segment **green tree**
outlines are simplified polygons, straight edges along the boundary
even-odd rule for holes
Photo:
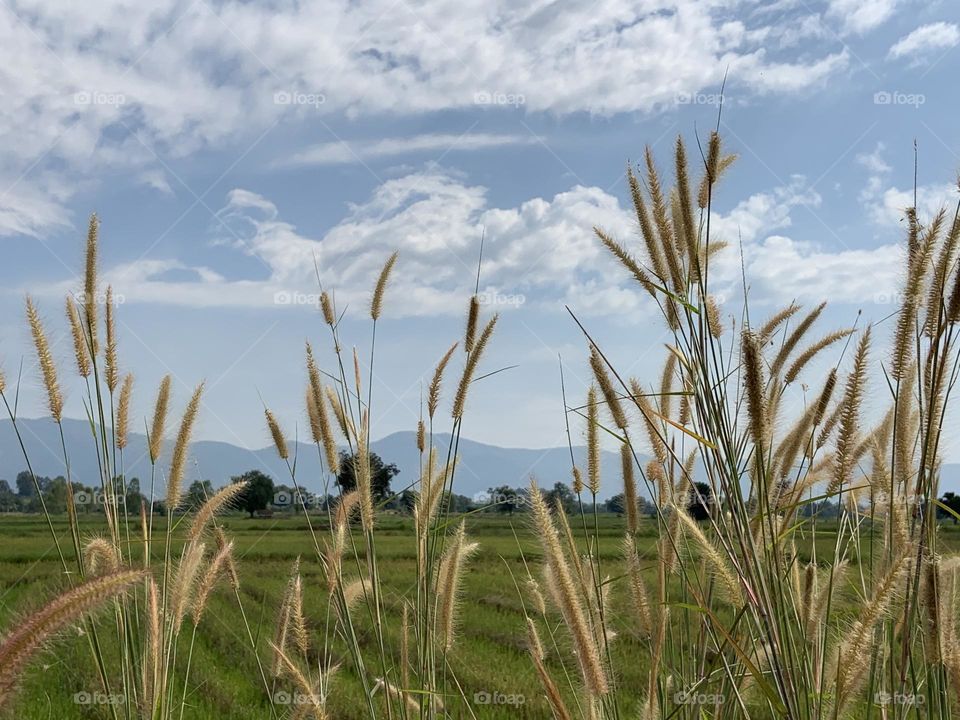
[[[189,510],[195,510],[202,506],[215,492],[210,481],[206,480],[201,481],[197,480],[190,485],[185,497],[182,502],[185,508]]]
[[[44,499],[49,513],[62,513],[66,511],[67,503],[67,486],[66,479],[62,477],[57,477],[49,482],[44,494]]]
[[[487,489],[488,495],[487,504],[491,505],[497,512],[504,513],[512,515],[522,501],[522,497],[517,490],[507,485]]]
[[[17,497],[6,480],[0,480],[0,512],[11,512],[18,509]]]
[[[36,495],[36,489],[31,472],[24,470],[17,474],[15,482],[17,489],[17,494],[23,498],[29,498]],[[38,482],[40,479],[38,476]]]
[[[546,499],[550,507],[554,507],[558,501],[566,514],[574,510],[576,502],[576,498],[569,486],[561,482],[557,482],[550,491],[546,492]]]
[[[390,485],[392,478],[401,473],[395,464],[385,464],[377,453],[369,452],[369,458],[371,485],[371,491],[374,502],[379,503],[391,494]],[[341,450],[340,455],[340,472],[337,477],[337,483],[343,493],[350,492],[356,488],[356,462],[357,456]]]
[[[625,496],[622,492],[613,496],[606,501],[605,505],[608,512],[615,513],[621,515],[625,513],[626,509]]]
[[[940,502],[955,513],[960,514],[960,496],[953,492],[947,492],[940,498]],[[941,510],[941,516],[949,516],[956,525],[958,521],[956,515]]]
[[[248,484],[237,501],[237,505],[249,514],[253,519],[255,512],[266,509],[273,500],[274,494],[274,484],[271,478],[258,470],[251,470],[241,475],[232,477],[230,482],[235,483],[246,481]]]
[[[698,522],[707,520],[710,516],[710,508],[713,503],[713,491],[709,484],[701,482],[696,482],[690,492],[687,509],[690,516]]]

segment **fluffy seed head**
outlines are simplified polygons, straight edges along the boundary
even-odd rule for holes
[[[98,270],[97,265],[99,220],[96,214],[92,214],[89,220],[87,237],[85,261],[84,294],[83,302],[86,323],[94,356],[98,353],[97,283]]]
[[[618,395],[611,382],[605,363],[596,346],[591,345],[590,365],[615,425],[624,430],[627,426],[627,419]]]
[[[228,507],[241,495],[248,485],[246,481],[232,483],[222,488],[206,501],[197,512],[192,522],[187,536],[188,540],[196,540],[201,537],[210,521],[220,512]]]
[[[466,327],[464,339],[464,350],[468,353],[472,351],[476,337],[480,307],[479,298],[474,294],[470,299],[468,310]]]
[[[749,332],[744,332],[742,339],[742,356],[744,368],[744,379],[747,397],[747,407],[753,441],[758,448],[764,447],[766,441],[767,423],[767,408],[764,390],[763,365],[757,336]]]
[[[159,458],[162,446],[171,388],[171,375],[165,375],[160,384],[155,404],[149,439],[149,452],[151,463],[155,464]]]
[[[592,494],[596,495],[600,489],[600,465],[599,414],[596,387],[591,384],[587,397],[587,440],[588,462],[588,486]]]
[[[129,416],[130,408],[130,403],[134,379],[132,373],[127,373],[124,378],[121,388],[117,406],[115,441],[117,449],[124,449],[128,443],[128,435],[130,420]]]
[[[80,317],[75,303],[72,297],[68,295],[65,302],[66,312],[71,329],[75,357],[79,374],[83,377],[88,377],[91,372],[91,364],[85,335]]]
[[[372,320],[377,320],[380,316],[382,312],[384,295],[393,269],[398,257],[398,251],[395,251],[388,259],[383,267],[379,276],[372,296],[370,313]]]
[[[718,304],[717,305],[716,298],[712,295],[708,295],[705,302],[706,314],[709,333],[715,338],[720,338],[723,332],[723,325]]]
[[[115,390],[119,382],[119,376],[115,319],[115,311],[112,286],[108,286],[106,297],[106,336],[105,359],[105,377],[107,386],[111,393]]]
[[[288,448],[285,437],[275,416],[269,409],[265,409],[265,416],[269,432],[277,452],[280,458],[286,460],[289,456]]]
[[[447,351],[441,359],[436,367],[433,377],[429,386],[427,408],[428,406],[428,417],[433,418],[439,403],[443,374],[458,344],[456,341]]]
[[[201,397],[204,387],[204,383],[200,383],[195,390],[189,402],[182,418],[175,445],[168,477],[167,492],[167,505],[170,511],[176,508],[180,501],[182,484],[193,427],[199,410]]]
[[[54,635],[92,610],[96,609],[144,579],[148,573],[143,570],[122,570],[83,582],[57,597],[16,625],[0,644],[0,705],[7,701],[31,660]]]
[[[26,299],[26,312],[43,381],[46,390],[49,410],[54,420],[59,423],[62,417],[63,399],[58,380],[57,372],[48,341],[38,312],[29,295]]]
[[[332,327],[336,324],[336,316],[332,301],[328,293],[325,291],[321,293],[320,301],[322,313],[325,322]]]
[[[307,404],[311,419],[311,428],[314,435],[314,440],[322,444],[327,462],[329,471],[334,474],[339,474],[339,456],[332,428],[327,411],[324,387],[321,381],[320,374],[314,358],[311,345],[306,343],[306,361],[308,373],[309,385]],[[319,433],[319,441],[316,434]]]
[[[499,316],[495,314],[486,324],[466,362],[454,402],[452,416],[456,419],[460,419],[464,413],[467,394],[478,364],[493,332]]]

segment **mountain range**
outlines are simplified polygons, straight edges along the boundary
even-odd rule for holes
[[[505,448],[461,438],[457,450],[460,459],[456,475],[454,492],[471,497],[485,493],[489,488],[502,485],[517,487],[526,486],[532,473],[543,487],[550,487],[556,482],[571,483],[570,450],[566,447],[539,449]],[[210,480],[214,488],[228,483],[231,477],[256,469],[270,475],[275,483],[291,485],[289,470],[272,445],[252,450],[225,442],[200,440],[191,443],[186,483],[199,479]],[[34,471],[39,476],[65,475],[59,431],[51,419],[21,419],[17,423]],[[73,481],[92,486],[100,484],[97,456],[89,424],[85,421],[64,418],[63,427]],[[399,468],[400,474],[393,479],[392,488],[398,492],[415,482],[419,473],[420,457],[414,432],[395,432],[371,443],[371,450]],[[317,446],[301,442],[289,444],[291,461],[296,458],[296,480],[306,490],[319,492],[324,486]],[[0,421],[0,476],[12,485],[17,473],[26,468],[23,454],[11,421]],[[145,434],[130,433],[123,459],[126,477],[140,479],[142,489],[147,489],[151,472]],[[609,470],[599,496],[604,499],[619,492],[619,455],[604,450],[601,463]],[[441,462],[445,459],[450,439],[449,434],[435,434],[434,439]],[[166,472],[173,443],[172,438],[167,440],[158,470]],[[585,447],[574,447],[576,462],[585,467]],[[163,487],[163,481],[158,478],[157,487]]]
[[[547,489],[557,482],[570,483],[570,450],[566,447],[534,449],[501,447],[461,438],[457,450],[460,459],[454,489],[456,493],[470,497],[482,496],[489,488],[503,485],[526,487],[532,474]],[[234,476],[256,469],[268,474],[279,484],[292,484],[286,463],[279,458],[273,445],[253,450],[224,442],[201,440],[191,444],[186,483],[199,479],[210,480],[214,488],[226,484]],[[65,474],[59,431],[51,419],[20,419],[16,423],[36,475],[53,477]],[[371,443],[371,449],[387,463],[394,463],[401,472],[392,482],[393,491],[400,491],[416,481],[421,463],[414,432],[395,432]],[[99,473],[95,448],[88,422],[64,418],[63,427],[73,480],[91,486],[99,485]],[[296,459],[296,480],[306,490],[320,492],[324,484],[317,447],[306,443],[290,443],[290,457]],[[27,467],[11,421],[3,419],[0,423],[0,477],[13,485],[16,474]],[[146,436],[131,432],[124,454],[124,467],[127,478],[139,477],[144,490],[148,487],[150,475]],[[599,498],[604,499],[621,491],[619,454],[603,450],[601,462],[604,470]],[[940,491],[960,492],[960,463],[944,463]],[[441,460],[445,458],[450,438],[447,434],[434,435]],[[159,467],[162,472],[166,472],[173,441],[168,439]],[[585,447],[576,446],[572,449],[578,466],[585,468]],[[158,478],[157,485],[163,487],[163,480]]]

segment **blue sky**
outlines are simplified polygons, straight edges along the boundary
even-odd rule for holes
[[[302,422],[303,341],[326,348],[326,334],[313,304],[316,259],[324,282],[347,308],[344,337],[365,353],[369,343],[368,297],[378,269],[395,248],[401,255],[378,335],[375,436],[415,427],[421,389],[440,354],[460,334],[482,231],[487,233],[481,288],[502,318],[486,367],[519,366],[487,380],[472,399],[465,435],[507,446],[549,446],[565,443],[556,354],[569,362],[569,393],[585,392],[584,342],[562,306],[574,307],[617,364],[644,379],[657,374],[665,336],[651,305],[592,241],[594,223],[627,240],[633,232],[624,179],[624,165],[652,145],[666,171],[677,133],[692,143],[715,124],[721,81],[727,73],[722,128],[727,148],[740,158],[716,196],[716,236],[741,243],[755,313],[765,314],[794,299],[809,305],[832,297],[824,328],[888,316],[897,288],[903,208],[912,201],[914,139],[919,149],[918,196],[922,216],[956,199],[955,180],[960,161],[956,80],[960,66],[960,9],[954,2],[666,0],[514,3],[383,0],[363,2],[76,2],[39,0],[0,6],[0,119],[4,140],[0,155],[0,361],[10,377],[24,360],[21,413],[42,415],[42,400],[22,317],[23,292],[30,290],[43,308],[65,370],[71,367],[61,299],[78,286],[87,213],[102,216],[103,276],[118,292],[122,364],[137,377],[137,412],[147,413],[160,376],[172,372],[179,404],[201,378],[209,384],[198,436],[256,448],[266,444],[260,395],[291,429]],[[736,297],[741,258],[735,249],[719,266],[716,291]],[[79,385],[73,385],[66,414],[83,416]]]

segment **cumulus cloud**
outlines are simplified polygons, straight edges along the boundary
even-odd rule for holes
[[[909,57],[915,58],[925,54],[951,48],[960,43],[960,30],[956,24],[943,22],[937,22],[919,27],[900,39],[890,48],[889,56],[895,59]]]
[[[885,147],[884,143],[878,143],[873,152],[857,156],[857,162],[869,171],[866,184],[860,193],[859,198],[872,221],[879,226],[890,228],[900,227],[905,218],[905,211],[915,204],[920,222],[927,222],[942,209],[950,210],[955,207],[958,199],[958,189],[956,184],[944,183],[921,184],[914,188],[899,188],[891,182],[892,169],[884,157]]]
[[[603,314],[636,323],[656,311],[651,302],[594,238],[591,227],[598,225],[635,250],[639,247],[635,216],[618,198],[598,188],[578,185],[548,198],[535,197],[512,207],[491,207],[485,187],[471,184],[455,172],[434,167],[383,182],[365,201],[349,206],[346,215],[322,236],[310,238],[284,219],[271,199],[242,188],[231,190],[216,217],[230,232],[216,239],[223,253],[242,253],[259,261],[264,270],[258,278],[235,279],[215,267],[190,267],[174,260],[147,259],[106,270],[105,277],[128,302],[149,302],[196,306],[235,306],[269,308],[317,304],[316,267],[323,287],[335,290],[339,305],[352,313],[366,312],[370,289],[386,257],[397,248],[401,255],[385,312],[395,316],[461,315],[463,298],[472,291],[481,234],[485,237],[480,291],[494,302],[535,308],[558,313],[569,303],[585,314]],[[790,236],[795,211],[817,212],[822,198],[798,175],[785,186],[754,194],[712,218],[713,238],[731,243],[712,263],[711,276],[717,293],[731,297],[739,295],[744,268],[753,301],[774,303],[831,297],[842,302],[872,302],[878,294],[894,292],[898,250],[894,244],[867,249],[840,248]],[[49,289],[58,294],[70,288],[60,285]]]
[[[828,16],[838,19],[844,32],[862,34],[874,29],[888,20],[894,13],[903,0],[830,0],[828,12]]]
[[[0,160],[0,182],[6,186],[36,164],[57,168],[64,188],[113,172],[128,172],[162,193],[170,191],[164,176],[156,171],[157,157],[183,157],[202,149],[244,147],[279,120],[300,127],[325,116],[388,117],[461,109],[511,113],[533,112],[610,114],[654,110],[675,105],[679,96],[718,86],[728,69],[731,93],[793,92],[817,85],[848,66],[847,52],[828,42],[791,55],[765,47],[765,38],[785,24],[780,16],[732,19],[727,3],[695,0],[657,0],[629,5],[613,0],[528,4],[444,0],[416,6],[385,0],[296,3],[166,0],[144,4],[110,0],[79,4],[60,0],[24,0],[0,13],[0,61],[3,65],[0,133],[13,139]],[[7,223],[9,232],[23,226],[35,232],[62,219],[68,194],[54,199],[56,212],[34,213],[30,220]],[[423,147],[423,138],[368,146],[361,150],[380,156]],[[314,160],[341,161],[344,156],[328,146]],[[24,182],[35,193],[49,190],[32,174]],[[0,199],[1,213],[16,212],[9,196]]]

